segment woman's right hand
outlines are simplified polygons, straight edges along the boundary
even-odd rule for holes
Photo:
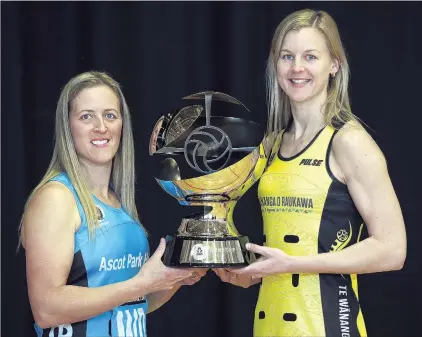
[[[159,245],[154,253],[142,267],[139,272],[135,277],[139,286],[140,284],[146,294],[157,292],[159,291],[172,289],[181,281],[192,276],[193,275],[192,271],[180,268],[175,268],[167,267],[162,263],[161,259],[164,253],[166,246],[166,241],[162,238]]]
[[[223,282],[228,283],[245,288],[249,288],[251,286],[260,282],[261,282],[261,278],[253,278],[252,276],[248,275],[240,275],[233,273],[228,269],[222,268],[215,268],[211,270],[213,270]]]

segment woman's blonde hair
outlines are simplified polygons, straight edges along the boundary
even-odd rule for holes
[[[130,114],[127,104],[119,84],[107,74],[103,72],[92,71],[79,74],[70,80],[62,90],[57,106],[55,121],[55,145],[51,161],[45,175],[31,193],[25,205],[24,215],[29,201],[36,191],[43,186],[50,180],[62,172],[67,174],[75,189],[85,214],[90,235],[92,237],[95,229],[98,225],[98,217],[94,201],[86,180],[82,173],[77,153],[76,153],[69,123],[69,115],[73,99],[84,89],[101,86],[107,86],[115,93],[119,100],[122,119],[122,133],[119,147],[113,161],[110,184],[124,208],[134,220],[140,223],[135,202],[135,193],[134,146]],[[23,239],[23,215],[20,225],[20,244]]]
[[[292,112],[289,98],[280,87],[277,80],[277,62],[279,58],[283,42],[288,32],[293,30],[297,31],[303,28],[312,27],[318,29],[325,36],[328,48],[332,58],[338,60],[339,64],[339,69],[335,77],[330,77],[328,87],[328,91],[324,114],[326,124],[336,128],[341,125],[350,121],[358,121],[358,118],[352,113],[350,105],[348,92],[349,78],[349,67],[345,51],[343,47],[337,26],[334,20],[329,14],[324,11],[317,11],[308,9],[304,9],[293,13],[289,15],[280,23],[276,29],[272,40],[270,52],[267,64],[266,75],[268,110],[267,134],[277,133],[288,126],[292,118]]]

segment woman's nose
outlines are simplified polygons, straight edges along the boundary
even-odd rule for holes
[[[304,71],[304,68],[302,62],[296,58],[293,65],[293,68],[292,68],[294,72],[300,72]]]
[[[102,118],[98,118],[95,126],[94,131],[97,132],[103,133],[107,131],[107,127]]]

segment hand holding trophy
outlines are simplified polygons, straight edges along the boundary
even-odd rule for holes
[[[160,161],[161,171],[155,179],[162,188],[182,205],[201,207],[201,211],[183,218],[176,234],[169,236],[162,262],[167,266],[213,268],[243,267],[255,261],[255,255],[246,250],[245,244],[249,242],[248,237],[240,234],[233,223],[233,211],[237,202],[260,177],[267,163],[267,157],[262,143],[263,131],[257,123],[234,117],[211,116],[211,103],[213,99],[245,106],[241,102],[228,95],[217,92],[207,91],[188,96],[183,99],[205,99],[205,117],[202,105],[193,105],[178,109],[158,120],[154,128],[150,142],[150,155],[166,157]],[[185,175],[182,179],[180,167],[181,159],[188,166],[184,172]]]

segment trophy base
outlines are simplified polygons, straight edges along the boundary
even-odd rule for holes
[[[209,268],[244,267],[256,261],[255,254],[248,251],[245,246],[249,241],[247,236],[214,238],[206,237],[168,236],[166,248],[162,260],[164,265],[171,267],[192,267]]]

